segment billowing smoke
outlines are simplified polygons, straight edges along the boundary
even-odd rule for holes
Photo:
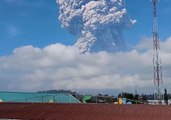
[[[105,51],[112,52],[116,51],[120,49],[125,46],[124,45],[123,30],[130,27],[131,26],[135,23],[135,20],[131,20],[127,15],[127,11],[124,5],[124,4],[123,0],[56,0],[59,6],[60,16],[59,14],[59,19],[62,23],[62,27],[65,28],[71,33],[78,36],[78,37],[77,41],[75,45],[79,48],[81,52],[92,52]]]

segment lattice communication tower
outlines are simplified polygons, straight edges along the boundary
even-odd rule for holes
[[[159,101],[160,104],[162,100],[161,88],[160,87],[162,83],[163,85],[162,71],[161,60],[159,54],[160,46],[160,42],[158,29],[157,14],[157,3],[160,1],[158,0],[151,0],[153,9],[153,33],[152,31],[153,39],[153,52],[154,50],[153,57],[153,67],[154,79],[155,89],[156,87],[155,99]]]

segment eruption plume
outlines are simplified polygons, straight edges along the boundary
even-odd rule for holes
[[[82,53],[89,52],[96,52],[101,51],[114,52],[120,49],[125,46],[124,45],[123,30],[130,27],[131,26],[135,23],[135,20],[130,19],[127,15],[127,11],[124,5],[124,4],[123,0],[56,0],[59,6],[59,13],[60,11],[59,20],[61,21],[62,27],[66,29],[71,33],[78,36],[78,37],[77,41],[75,45],[79,48]]]

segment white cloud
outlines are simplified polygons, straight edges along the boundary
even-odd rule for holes
[[[147,50],[152,49],[152,38],[147,38],[145,37],[141,39],[140,43],[135,46],[134,49],[137,49],[139,51],[149,51]]]
[[[137,48],[131,51],[127,52],[118,52],[113,54],[105,52],[81,54],[78,49],[73,46],[67,46],[60,44],[55,44],[47,46],[41,49],[30,46],[25,46],[18,48],[14,50],[12,55],[8,56],[0,56],[0,80],[1,81],[0,88],[2,90],[12,90],[19,91],[17,90],[32,91],[48,89],[77,89],[81,90],[88,89],[103,89],[126,90],[131,88],[133,90],[138,89],[142,89],[146,91],[154,87],[153,83],[152,56],[153,51],[148,48],[145,52],[139,51],[147,41],[145,39],[145,43],[141,42],[141,45],[137,45]],[[162,48],[161,55],[163,63],[164,83],[164,87],[167,87],[169,89],[170,80],[171,60],[171,48],[169,47],[171,40],[169,37],[166,41],[161,43]]]

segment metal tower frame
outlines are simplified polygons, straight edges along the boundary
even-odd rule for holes
[[[154,50],[153,57],[153,66],[154,78],[154,82],[156,90],[155,99],[157,99],[159,102],[160,104],[162,100],[162,97],[160,85],[163,84],[162,71],[161,60],[159,54],[160,45],[159,34],[158,29],[157,14],[157,3],[160,1],[158,0],[151,0],[153,8],[153,33],[152,31],[153,39],[153,52]]]

